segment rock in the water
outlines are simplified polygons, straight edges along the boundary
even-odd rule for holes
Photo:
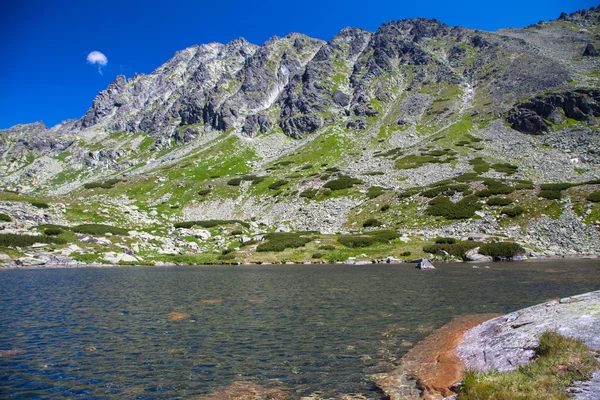
[[[416,268],[424,270],[436,269],[435,268],[431,262],[427,259],[422,258],[417,260],[417,264]]]

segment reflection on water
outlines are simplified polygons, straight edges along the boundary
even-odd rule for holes
[[[12,270],[0,273],[0,393],[8,398],[43,398],[65,396],[97,397],[166,398],[207,395],[239,381],[254,382],[270,390],[282,390],[293,395],[359,393],[374,398],[381,397],[366,375],[389,370],[396,359],[433,330],[448,322],[455,315],[479,313],[503,313],[551,299],[600,289],[600,260],[493,263],[490,269],[473,269],[471,265],[440,265],[435,271],[418,271],[412,265],[203,267],[175,268],[129,267],[109,269]]]

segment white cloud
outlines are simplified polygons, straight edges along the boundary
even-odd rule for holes
[[[108,61],[107,57],[102,53],[98,51],[93,51],[88,54],[87,58],[87,62],[91,64],[97,64],[98,66],[98,71],[101,76],[103,73],[102,68],[107,65]]]
[[[87,61],[91,64],[98,64],[102,66],[103,66],[107,65],[108,61],[106,56],[102,53],[98,51],[93,51],[89,53],[87,57]]]

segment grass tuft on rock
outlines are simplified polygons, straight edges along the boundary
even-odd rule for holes
[[[480,372],[468,371],[458,389],[459,399],[471,400],[512,399],[535,400],[539,399],[552,400],[565,400],[572,397],[565,391],[577,381],[589,380],[593,372],[600,367],[593,354],[584,344],[579,341],[561,336],[554,332],[546,332],[541,335],[537,352],[539,358],[529,365],[522,366],[513,371],[503,373],[495,371],[487,372]]]

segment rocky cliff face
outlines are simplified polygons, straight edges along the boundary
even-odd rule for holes
[[[120,76],[94,99],[85,116],[50,128],[41,123],[21,125],[0,132],[0,185],[7,190],[44,196],[65,195],[97,202],[130,201],[165,224],[184,219],[255,219],[270,228],[317,230],[329,233],[361,229],[364,220],[374,217],[387,227],[421,234],[425,223],[429,233],[468,237],[473,232],[514,237],[547,249],[548,242],[556,243],[553,253],[575,248],[582,253],[598,248],[599,208],[586,199],[599,178],[600,60],[596,50],[600,44],[599,7],[522,28],[486,32],[446,25],[437,20],[415,19],[386,22],[374,32],[347,27],[327,42],[296,33],[272,38],[259,47],[240,38],[226,44],[212,43],[183,49],[149,75]],[[479,214],[463,222],[426,215],[431,187],[444,187],[438,194],[457,204],[471,193],[484,193],[491,178],[517,190],[510,200],[526,209],[521,221],[512,224],[500,210],[486,205],[483,195],[478,202]],[[571,186],[568,199],[540,197],[539,183],[566,182],[584,186]],[[584,231],[577,241],[567,235],[539,237],[558,223],[565,232]],[[83,185],[118,178],[118,189],[89,190]],[[329,181],[357,182],[341,190]]]

